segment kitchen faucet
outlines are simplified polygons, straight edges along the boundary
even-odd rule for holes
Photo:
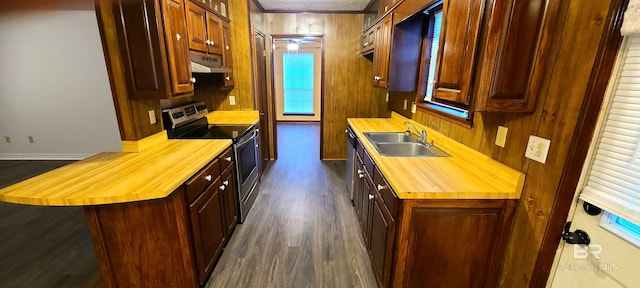
[[[421,136],[421,141],[419,142],[426,145],[430,145],[427,142],[427,133],[425,129],[423,127],[421,131],[416,128],[413,124],[407,121],[405,121],[404,124],[407,125],[408,129],[407,127],[406,133],[410,134],[411,132],[409,128],[412,128],[415,132]]]

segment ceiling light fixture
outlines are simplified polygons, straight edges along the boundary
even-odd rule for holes
[[[299,47],[295,42],[290,42],[287,46],[288,51],[297,51]]]

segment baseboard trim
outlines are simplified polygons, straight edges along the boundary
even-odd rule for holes
[[[0,160],[81,160],[96,154],[88,153],[0,153]]]

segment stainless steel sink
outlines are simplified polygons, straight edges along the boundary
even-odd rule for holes
[[[362,134],[364,134],[370,141],[374,143],[387,142],[415,142],[414,138],[404,132],[366,132]]]
[[[449,154],[432,145],[431,146],[420,143],[410,142],[397,142],[395,143],[387,142],[373,144],[382,156],[405,157],[449,157]]]

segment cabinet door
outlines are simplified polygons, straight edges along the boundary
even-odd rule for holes
[[[373,209],[371,219],[371,237],[370,252],[371,260],[378,283],[378,287],[389,287],[389,285],[391,274],[391,261],[395,236],[395,221],[385,206],[382,198],[378,194],[373,202]]]
[[[374,55],[373,66],[374,74],[373,85],[379,87],[384,88],[388,88],[388,72],[390,52],[391,36],[391,28],[392,20],[391,14],[387,16],[379,23],[375,26],[374,41]]]
[[[477,1],[473,0],[445,0],[443,6],[443,15],[441,31],[441,37],[436,75],[434,97],[440,99],[462,104],[468,105],[470,101],[471,84],[474,69],[474,62],[476,55],[480,26],[482,19],[482,15],[485,1],[481,0]]]
[[[223,55],[223,47],[222,24],[222,20],[210,12],[206,12],[207,26],[207,33],[209,42],[208,49],[208,53],[214,54]]]
[[[185,21],[185,12],[183,0],[164,0],[164,20],[167,52],[168,56],[169,76],[173,94],[193,92],[194,88],[192,78],[189,50],[187,27]]]
[[[365,189],[364,182],[365,178],[364,173],[364,165],[359,154],[356,154],[356,167],[357,179],[355,184],[354,191],[353,199],[357,217],[361,222],[362,216],[362,199]]]
[[[233,64],[231,34],[230,25],[226,22],[222,22],[222,27],[224,43],[223,64],[225,68],[233,69]],[[234,85],[233,72],[228,72],[223,76],[225,77],[224,82],[224,87],[233,87]]]
[[[233,165],[230,165],[227,169],[222,172],[221,177],[221,187],[223,186],[226,188],[221,188],[222,197],[224,202],[225,223],[226,231],[225,236],[226,234],[227,239],[229,238],[238,221],[238,200],[237,191],[235,183],[235,170]]]
[[[204,9],[188,0],[187,5],[187,20],[189,35],[189,48],[192,50],[198,51],[206,53],[208,48],[207,29],[206,13]]]
[[[488,25],[488,36],[485,42],[484,54],[482,60],[482,71],[478,85],[478,93],[474,93],[478,98],[475,105],[475,111],[510,112],[532,112],[535,108],[535,103],[543,82],[541,79],[546,71],[544,64],[551,47],[547,42],[541,42],[544,33],[552,33],[548,31],[541,33],[545,11],[546,1],[537,0],[533,1],[515,0],[513,1],[497,1],[492,8],[492,14]]]
[[[190,206],[190,214],[198,275],[200,284],[204,284],[207,277],[213,268],[215,261],[222,251],[225,240],[225,229],[223,221],[222,204],[220,191],[221,181],[219,176],[209,188],[199,196]]]
[[[371,239],[371,222],[373,207],[374,191],[373,182],[370,177],[366,172],[363,183],[364,181],[364,190],[362,194],[361,211],[361,223],[366,247],[370,249]]]

